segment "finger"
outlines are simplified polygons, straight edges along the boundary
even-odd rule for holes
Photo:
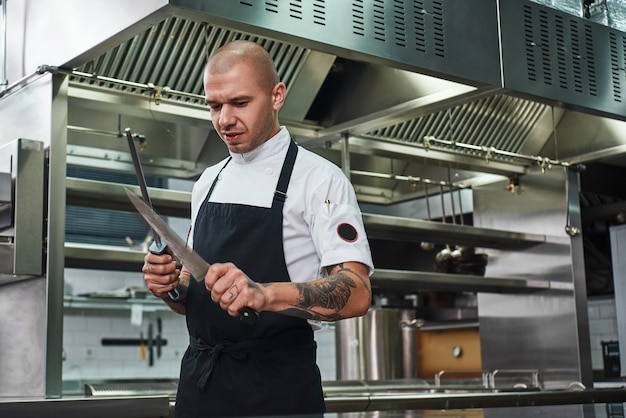
[[[208,291],[212,292],[212,297],[214,301],[218,302],[222,296],[232,285],[240,270],[231,263],[226,263],[222,264],[212,264],[209,268],[205,277],[205,286]]]
[[[147,253],[144,258],[144,262],[146,263],[155,264],[167,264],[173,261],[174,259],[171,255],[167,253],[161,254]]]
[[[217,302],[218,300],[222,309],[227,309],[230,304],[232,304],[240,293],[238,286],[235,283],[220,295],[217,294],[212,292],[212,296]]]
[[[229,268],[227,264],[215,263],[210,266],[205,275],[205,287],[210,291],[215,291],[221,295],[226,289],[228,287],[226,283],[223,283],[220,288],[219,285],[215,290],[214,288],[217,282],[223,279],[223,278],[228,272]]]
[[[178,284],[180,280],[179,275],[179,269],[170,274],[164,275],[145,274],[144,281],[147,287],[155,296],[160,297],[164,297],[167,293],[175,288]]]
[[[167,263],[155,263],[146,261],[143,266],[142,270],[144,274],[165,275],[173,273],[177,269],[176,260],[172,260]]]
[[[239,294],[239,290],[236,284],[234,284],[227,290],[228,300],[230,301],[234,300],[238,295]]]

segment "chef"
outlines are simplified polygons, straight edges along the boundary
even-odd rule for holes
[[[271,58],[261,45],[249,41],[234,41],[218,49],[207,62],[204,75],[204,88],[214,128],[228,148],[229,157],[204,171],[192,190],[192,227],[189,243],[211,265],[202,282],[191,280],[184,266],[179,271],[171,255],[146,254],[143,270],[148,289],[177,312],[186,315],[190,344],[182,360],[175,412],[176,417],[322,415],[325,410],[320,373],[316,364],[315,321],[333,321],[365,314],[371,303],[370,275],[373,267],[369,246],[353,187],[339,168],[321,157],[296,145],[286,128],[279,124],[278,113],[285,100],[286,86],[279,79]],[[256,321],[251,325],[239,319],[239,312],[246,307],[258,313]],[[173,300],[167,294],[178,286],[184,290],[179,300]]]

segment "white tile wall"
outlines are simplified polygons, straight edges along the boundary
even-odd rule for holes
[[[130,324],[130,310],[115,311],[108,309],[67,309],[64,318],[63,346],[66,354],[66,359],[63,363],[63,380],[84,380],[144,378],[177,378],[180,360],[188,343],[185,321],[184,317],[167,311],[149,312],[144,314],[141,326]],[[141,332],[146,339],[148,334],[148,324],[152,323],[155,337],[157,333],[156,323],[157,317],[162,319],[162,338],[167,339],[167,345],[163,347],[161,357],[156,359],[156,349],[154,350],[155,358],[153,366],[149,366],[148,359],[142,360],[139,346],[103,346],[100,342],[104,338],[138,339]]]
[[[143,311],[140,324],[131,323],[131,309],[86,309],[66,308],[64,316],[63,343],[66,359],[63,363],[63,381],[94,381],[108,379],[178,378],[180,360],[188,344],[185,317],[166,310]],[[133,286],[144,286],[141,273],[116,272],[93,270],[67,269],[65,273],[66,285],[66,293],[78,295],[96,290],[115,290]],[[162,319],[162,338],[167,339],[167,345],[162,348],[161,358],[155,358],[153,366],[149,366],[147,358],[142,360],[139,346],[103,346],[101,342],[102,338],[139,339],[141,333],[147,339],[149,323],[153,325],[153,333],[156,338],[157,332],[157,317]]]
[[[605,298],[596,298],[588,300],[588,308],[590,335],[590,340],[592,360],[592,368],[595,370],[604,370],[603,360],[602,347],[601,342],[606,341],[618,341],[615,299],[607,297]]]

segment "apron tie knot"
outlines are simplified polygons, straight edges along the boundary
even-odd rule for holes
[[[199,352],[196,357],[196,362],[201,353],[206,353],[209,358],[205,361],[199,363],[200,367],[200,377],[197,383],[197,387],[203,391],[213,371],[215,364],[223,352],[228,352],[228,349],[234,344],[228,341],[220,342],[212,346],[207,344],[200,338],[197,339],[190,335],[190,346]],[[238,358],[243,356],[234,356]]]

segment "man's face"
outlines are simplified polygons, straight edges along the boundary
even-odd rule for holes
[[[231,152],[238,153],[245,153],[254,149],[277,133],[280,129],[276,115],[283,103],[285,92],[285,86],[281,83],[276,84],[271,90],[260,83],[252,67],[245,63],[240,63],[225,72],[215,73],[205,73],[204,82],[206,101],[210,108],[212,122],[218,134],[226,144]]]

